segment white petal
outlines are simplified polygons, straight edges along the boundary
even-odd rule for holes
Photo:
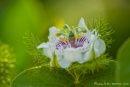
[[[83,18],[81,18],[79,22],[78,27],[84,27],[87,31],[88,29],[85,23]]]
[[[44,42],[38,46],[37,45],[37,49],[44,48],[48,48],[48,47],[47,43],[44,43]]]
[[[53,47],[52,48],[50,44],[49,46],[50,43],[48,41],[47,43],[43,43],[38,46],[37,45],[37,49],[43,48],[44,50],[44,55],[50,58],[52,58],[53,54],[53,50],[54,52]]]
[[[84,57],[84,61],[89,61],[90,59],[90,57],[91,59],[93,55],[92,50],[85,52]]]
[[[58,56],[58,61],[61,67],[64,68],[68,68],[71,64],[71,62],[70,62],[65,59],[64,60],[64,56]]]
[[[49,29],[49,34],[48,38],[50,42],[55,43],[57,41],[57,37],[54,35],[59,31],[56,27],[52,27],[50,28]]]
[[[51,49],[49,48],[44,48],[44,55],[50,58],[54,57],[53,56],[53,53]]]
[[[64,56],[65,60],[70,61],[68,62],[73,62],[80,61],[82,56],[81,54],[82,53],[77,50],[78,49],[73,48],[68,48],[64,50]]]
[[[84,59],[85,57],[84,58],[86,51],[89,51],[87,50],[86,49],[82,47],[78,47],[77,49],[79,53],[80,52],[81,53],[81,57],[77,60],[78,63],[82,63],[86,61]]]
[[[94,43],[94,42],[97,38],[97,36],[93,34],[91,34],[90,37],[90,42],[93,43]]]
[[[89,61],[91,59],[95,58],[94,47],[93,48],[93,43],[91,43],[89,51],[85,52],[84,57],[84,61]]]
[[[49,37],[48,35],[49,42],[53,43],[54,41],[55,43],[56,38],[55,37],[50,35]]]
[[[97,40],[95,40],[94,45],[95,56],[98,57],[104,52],[105,52],[106,48],[105,42],[103,40],[99,39]]]
[[[50,29],[49,27],[49,32],[51,36],[55,36],[55,35],[58,31],[59,30],[55,27],[51,27]]]

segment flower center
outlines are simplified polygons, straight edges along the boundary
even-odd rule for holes
[[[62,28],[64,29],[62,29],[57,33],[54,35],[59,38],[59,40],[56,44],[56,48],[57,50],[62,49],[62,50],[68,48],[75,48],[82,47],[83,46],[86,41],[87,43],[87,38],[85,37],[85,33],[87,33],[87,30],[83,28],[81,28],[80,27],[81,31],[77,30],[79,29],[79,27],[74,28],[73,26],[73,29],[69,28],[70,27],[66,25]]]
[[[76,48],[81,47],[85,44],[89,44],[89,42],[87,38],[85,37],[83,37],[79,39],[75,38],[70,38],[66,41],[64,42],[59,40],[56,44],[56,48],[57,50],[62,49],[62,50],[68,48]]]

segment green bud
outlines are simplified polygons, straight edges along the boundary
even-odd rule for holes
[[[68,28],[66,24],[62,27],[64,28]]]
[[[69,26],[66,24],[63,26],[63,29],[66,29],[71,30]]]
[[[73,38],[71,37],[74,37],[74,33],[71,31],[70,30],[69,37]]]

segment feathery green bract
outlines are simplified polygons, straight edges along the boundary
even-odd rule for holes
[[[116,75],[117,73],[116,79],[118,80],[116,81],[122,84],[122,85],[118,87],[126,87],[130,86],[130,37],[129,40],[128,38],[120,48],[117,54],[117,58],[118,64],[117,71]]]
[[[92,74],[87,74],[83,75],[79,78],[79,82],[75,82],[75,79],[64,69],[56,70],[58,69],[60,68],[51,68],[48,66],[42,66],[36,67],[26,70],[18,75],[13,81],[11,84],[11,87],[95,87],[99,86],[108,87],[116,87],[111,84],[112,83],[116,82],[115,81],[115,72],[116,62],[112,61],[110,61],[108,65],[104,66],[107,68],[103,69],[98,70],[100,71],[95,71],[95,73],[94,74],[90,73]],[[100,84],[101,83],[103,84]],[[107,84],[108,83],[110,84]]]
[[[93,19],[92,22],[88,22],[87,27],[88,25],[88,28],[92,30],[95,29],[99,32],[97,33],[101,35],[100,38],[103,39],[107,47],[108,48],[112,47],[109,45],[114,41],[111,37],[110,35],[115,32],[113,31],[114,30],[110,28],[112,27],[108,27],[108,24],[106,20],[101,17],[103,16],[99,16],[97,19]]]
[[[104,54],[102,55],[98,58],[95,59],[91,61],[86,62],[82,64],[80,64],[76,62],[69,67],[70,72],[72,70],[76,70],[82,73],[83,74],[85,74],[88,73],[86,74],[90,73],[94,73],[94,71],[99,71],[97,70],[104,69],[106,64],[107,66],[111,60],[110,56],[108,59],[108,54]]]
[[[11,79],[10,74],[10,69],[14,67],[14,63],[15,61],[13,51],[13,49],[6,44],[0,41],[0,87],[9,87],[10,79]]]
[[[26,32],[25,34],[27,35],[23,38],[25,38],[24,44],[25,44],[27,48],[27,52],[31,55],[38,64],[48,63],[49,62],[49,58],[47,58],[47,57],[43,55],[43,50],[38,50],[36,47],[44,41],[42,40],[41,40],[37,37],[34,36],[33,33]]]

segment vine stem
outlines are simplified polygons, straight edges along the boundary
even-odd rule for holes
[[[74,79],[75,79],[75,76],[70,72],[68,68],[65,70],[70,74],[71,74]]]
[[[75,81],[74,84],[73,82],[74,87],[78,87],[76,86],[79,85],[83,87],[88,87],[83,84],[79,82],[79,79],[82,74],[83,76],[83,72],[79,71],[72,69],[74,70],[69,70],[67,67],[66,71],[70,74],[71,74]]]
[[[79,84],[79,79],[82,74],[82,72],[79,72],[75,70],[71,70],[71,72],[67,67],[66,71],[70,74],[71,74],[75,81],[74,83],[77,84]]]

